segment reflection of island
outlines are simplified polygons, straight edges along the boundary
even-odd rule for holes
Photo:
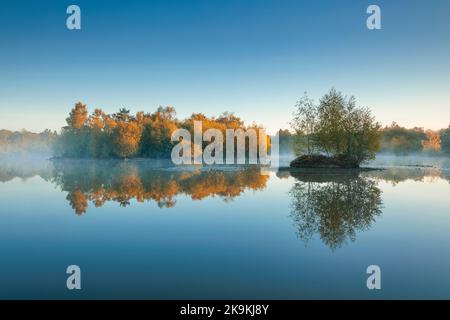
[[[321,240],[333,250],[343,245],[349,239],[354,242],[357,232],[368,230],[376,217],[380,215],[382,203],[380,190],[377,186],[375,181],[361,176],[357,173],[351,174],[341,173],[331,174],[309,173],[293,171],[289,174],[296,179],[295,183],[290,192],[291,200],[291,216],[298,231],[298,236],[306,243],[317,234],[320,236]]]
[[[54,164],[55,174],[52,180],[64,191],[68,192],[67,198],[77,214],[84,214],[90,201],[98,208],[108,201],[118,202],[122,206],[127,206],[132,199],[141,202],[153,200],[161,207],[172,207],[176,204],[175,196],[180,195],[186,195],[195,200],[202,199],[209,196],[219,196],[227,201],[239,195],[247,189],[257,190],[265,188],[268,176],[261,174],[259,169],[255,167],[234,168],[230,170],[202,170],[198,169],[180,170],[150,166],[145,162],[124,162],[120,161],[100,162],[92,161],[87,164],[79,161],[71,162],[61,161]]]

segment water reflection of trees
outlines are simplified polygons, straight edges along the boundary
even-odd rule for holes
[[[56,184],[67,193],[67,199],[77,214],[81,214],[87,211],[89,206],[101,207],[107,202],[116,202],[126,207],[133,199],[138,202],[153,201],[160,207],[174,207],[177,196],[184,195],[196,200],[211,196],[218,196],[227,201],[238,196],[246,189],[256,190],[265,188],[268,178],[255,167],[233,168],[227,171],[180,169],[175,171],[170,162],[154,160],[149,161],[81,160],[48,161],[44,158],[13,158],[9,159],[1,158],[0,163],[0,183],[4,183],[16,178],[27,179],[36,176]],[[370,214],[374,218],[379,214],[376,210],[380,192],[376,185],[377,182],[388,182],[395,185],[404,181],[433,181],[440,178],[450,182],[450,170],[431,167],[391,167],[380,171],[369,171],[346,176],[327,173],[323,175],[309,173],[303,174],[290,170],[282,170],[277,173],[278,178],[295,177],[297,181],[291,192],[294,220],[299,228],[300,237],[307,240],[317,233],[336,248],[347,239],[354,239],[358,231],[368,229],[371,223]],[[328,207],[339,208],[341,212],[335,213]]]
[[[171,208],[176,204],[176,195],[186,195],[197,201],[210,196],[218,196],[228,201],[239,195],[247,189],[255,190],[264,189],[269,176],[261,175],[259,168],[249,167],[231,170],[175,170],[169,168],[151,167],[143,163],[119,162],[93,162],[87,165],[82,162],[69,163],[65,162],[55,163],[55,174],[52,180],[64,191],[68,191],[67,200],[78,215],[86,212],[90,202],[96,207],[100,207],[105,203],[110,201],[117,202],[122,206],[128,206],[133,199],[139,202],[155,201],[159,207]]]
[[[325,174],[292,172],[290,173],[296,180],[290,192],[291,200],[291,216],[297,229],[298,236],[306,243],[318,234],[322,241],[333,250],[341,246],[349,240],[354,241],[358,232],[368,230],[376,217],[380,215],[382,206],[381,191],[374,180],[363,177],[358,174]]]
[[[13,157],[5,158],[0,157],[0,182],[4,183],[12,180],[18,178],[25,180],[32,178],[36,176],[39,176],[46,180],[50,179],[52,166],[50,162],[44,157]]]
[[[434,167],[392,167],[384,170],[374,171],[369,171],[364,173],[364,177],[365,176],[381,181],[387,182],[395,186],[402,182],[409,181],[420,182],[431,181],[435,181],[439,179],[443,179],[450,182],[450,178],[449,171]]]

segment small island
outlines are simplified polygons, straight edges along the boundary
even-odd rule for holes
[[[328,156],[316,154],[307,155],[302,155],[296,158],[290,162],[290,167],[293,168],[344,168],[351,169],[360,168],[359,164],[354,161],[343,156]]]
[[[296,134],[294,144],[297,157],[290,164],[290,168],[336,168],[357,169],[364,162],[375,158],[376,153],[380,147],[380,124],[376,122],[369,109],[356,106],[356,101],[354,97],[348,97],[332,88],[328,93],[323,96],[317,104],[305,94],[297,103],[291,125]]]

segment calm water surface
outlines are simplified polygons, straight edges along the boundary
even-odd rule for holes
[[[44,159],[0,159],[0,298],[146,298],[169,299],[217,299],[402,298],[450,298],[450,160],[444,158],[380,157],[369,166],[384,167],[384,171],[353,172],[273,171],[266,175],[257,167],[174,167],[164,161],[48,161]],[[66,267],[72,264],[80,265],[82,274],[82,291],[66,290]],[[366,267],[373,264],[381,266],[382,290],[369,291],[366,286]]]

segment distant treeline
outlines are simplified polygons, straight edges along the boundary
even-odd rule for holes
[[[53,144],[58,134],[49,130],[46,130],[40,133],[33,133],[25,130],[19,131],[0,130],[0,154],[4,154],[6,153],[10,154],[19,153],[41,153],[50,154],[52,151]]]
[[[436,131],[426,130],[420,127],[410,128],[410,129],[402,127],[395,123],[393,123],[389,126],[387,126],[380,129],[380,153],[392,153],[400,155],[404,155],[417,153],[434,154],[450,154],[450,127]],[[297,137],[288,130],[280,130],[280,153],[292,152],[294,148],[294,142]]]
[[[182,120],[177,120],[175,109],[171,107],[160,107],[152,113],[137,112],[134,116],[125,108],[120,109],[118,113],[107,114],[100,109],[96,109],[90,115],[85,104],[77,103],[70,113],[67,119],[67,126],[63,127],[54,144],[55,156],[71,158],[125,158],[134,157],[163,158],[170,157],[173,146],[179,141],[171,141],[171,135],[175,129],[187,129],[193,137],[194,127],[194,121],[201,121],[203,133],[209,129],[217,129],[225,136],[226,129],[241,129],[246,130],[250,128],[259,129],[258,125],[245,126],[243,121],[232,113],[226,111],[218,117],[208,117],[201,113],[194,113],[189,118]],[[203,142],[203,148],[210,143]],[[255,130],[258,135],[260,130]]]
[[[392,123],[391,126],[384,127],[381,131],[381,152],[387,152],[401,154],[419,153],[422,152],[429,153],[450,152],[450,144],[442,144],[441,139],[441,135],[444,136],[450,134],[450,129],[447,129],[439,131],[425,130],[417,127],[410,129],[402,127],[395,123]]]

